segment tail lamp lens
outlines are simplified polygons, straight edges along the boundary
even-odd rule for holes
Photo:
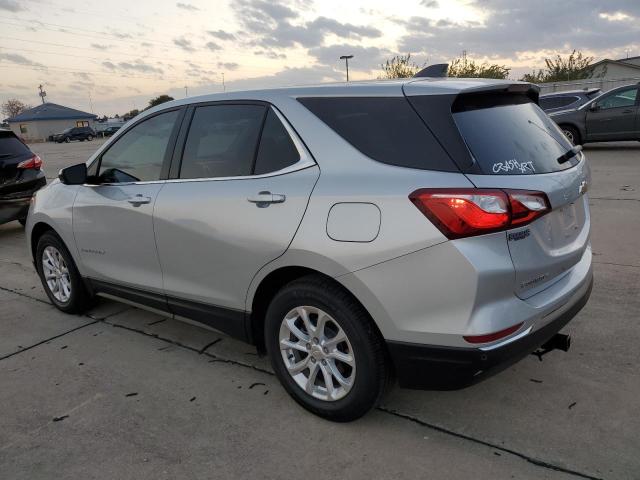
[[[473,335],[463,336],[464,340],[470,343],[485,343],[495,341],[508,336],[520,329],[524,323],[522,322],[502,330],[495,332],[487,334],[479,335]]]
[[[550,206],[545,193],[518,190],[480,189],[421,189],[412,193],[409,197],[416,207],[450,239],[460,238],[484,234],[514,228],[528,223],[550,211]]]
[[[42,162],[41,158],[37,155],[33,155],[30,159],[20,162],[17,166],[18,169],[40,169],[42,166]]]

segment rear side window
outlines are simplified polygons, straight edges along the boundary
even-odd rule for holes
[[[397,166],[428,170],[449,171],[459,171],[455,165],[404,97],[323,97],[321,98],[298,98],[301,103],[339,135],[362,153],[373,159],[383,163]]]
[[[251,174],[256,149],[265,112],[265,107],[260,105],[213,105],[196,108],[192,119],[183,154],[180,172],[181,179],[245,176]]]
[[[254,171],[256,175],[269,173],[283,169],[296,163],[300,160],[300,156],[293,142],[285,128],[273,110],[269,109],[264,125]]]
[[[31,153],[27,146],[22,143],[19,139],[15,137],[13,133],[8,133],[0,132],[0,160],[15,157],[27,155]]]
[[[471,95],[467,97],[461,95],[454,103],[452,110],[455,122],[475,160],[484,174],[516,175],[549,173],[570,168],[579,161],[577,156],[565,163],[559,164],[557,159],[571,148],[571,145],[553,121],[534,103],[525,96]]]

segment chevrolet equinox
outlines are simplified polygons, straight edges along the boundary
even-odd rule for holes
[[[560,329],[586,304],[592,285],[589,208],[586,192],[591,177],[585,156],[538,107],[538,88],[528,83],[473,79],[407,79],[398,81],[339,84],[217,94],[174,101],[149,109],[125,125],[85,163],[62,169],[58,179],[34,195],[27,222],[28,244],[48,298],[61,311],[78,314],[89,307],[95,295],[119,299],[180,319],[196,321],[250,343],[269,355],[276,375],[292,398],[311,412],[335,421],[352,421],[376,406],[393,378],[403,388],[458,389],[487,377],[541,347],[551,349]]]

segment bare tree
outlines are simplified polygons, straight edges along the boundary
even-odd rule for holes
[[[1,105],[0,109],[1,109],[3,116],[6,116],[6,118],[11,118],[16,116],[28,109],[33,108],[29,105],[25,104],[21,101],[17,99],[9,99]]]

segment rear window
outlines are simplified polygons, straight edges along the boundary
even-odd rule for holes
[[[321,98],[298,98],[302,104],[360,152],[373,159],[386,164],[419,169],[445,171],[459,171],[455,165],[404,97],[323,97]]]
[[[540,98],[539,103],[540,107],[544,109],[558,108],[568,106],[572,104],[578,102],[579,98],[575,96],[559,96],[557,97]]]
[[[557,159],[568,151],[572,146],[557,126],[538,106],[525,96],[473,95],[466,97],[462,95],[454,102],[452,110],[455,123],[483,174],[516,175],[549,173],[571,168],[580,160],[576,157],[562,164],[558,163]]]
[[[0,132],[0,159],[8,158],[27,155],[27,154],[31,154],[30,149],[11,133]]]

